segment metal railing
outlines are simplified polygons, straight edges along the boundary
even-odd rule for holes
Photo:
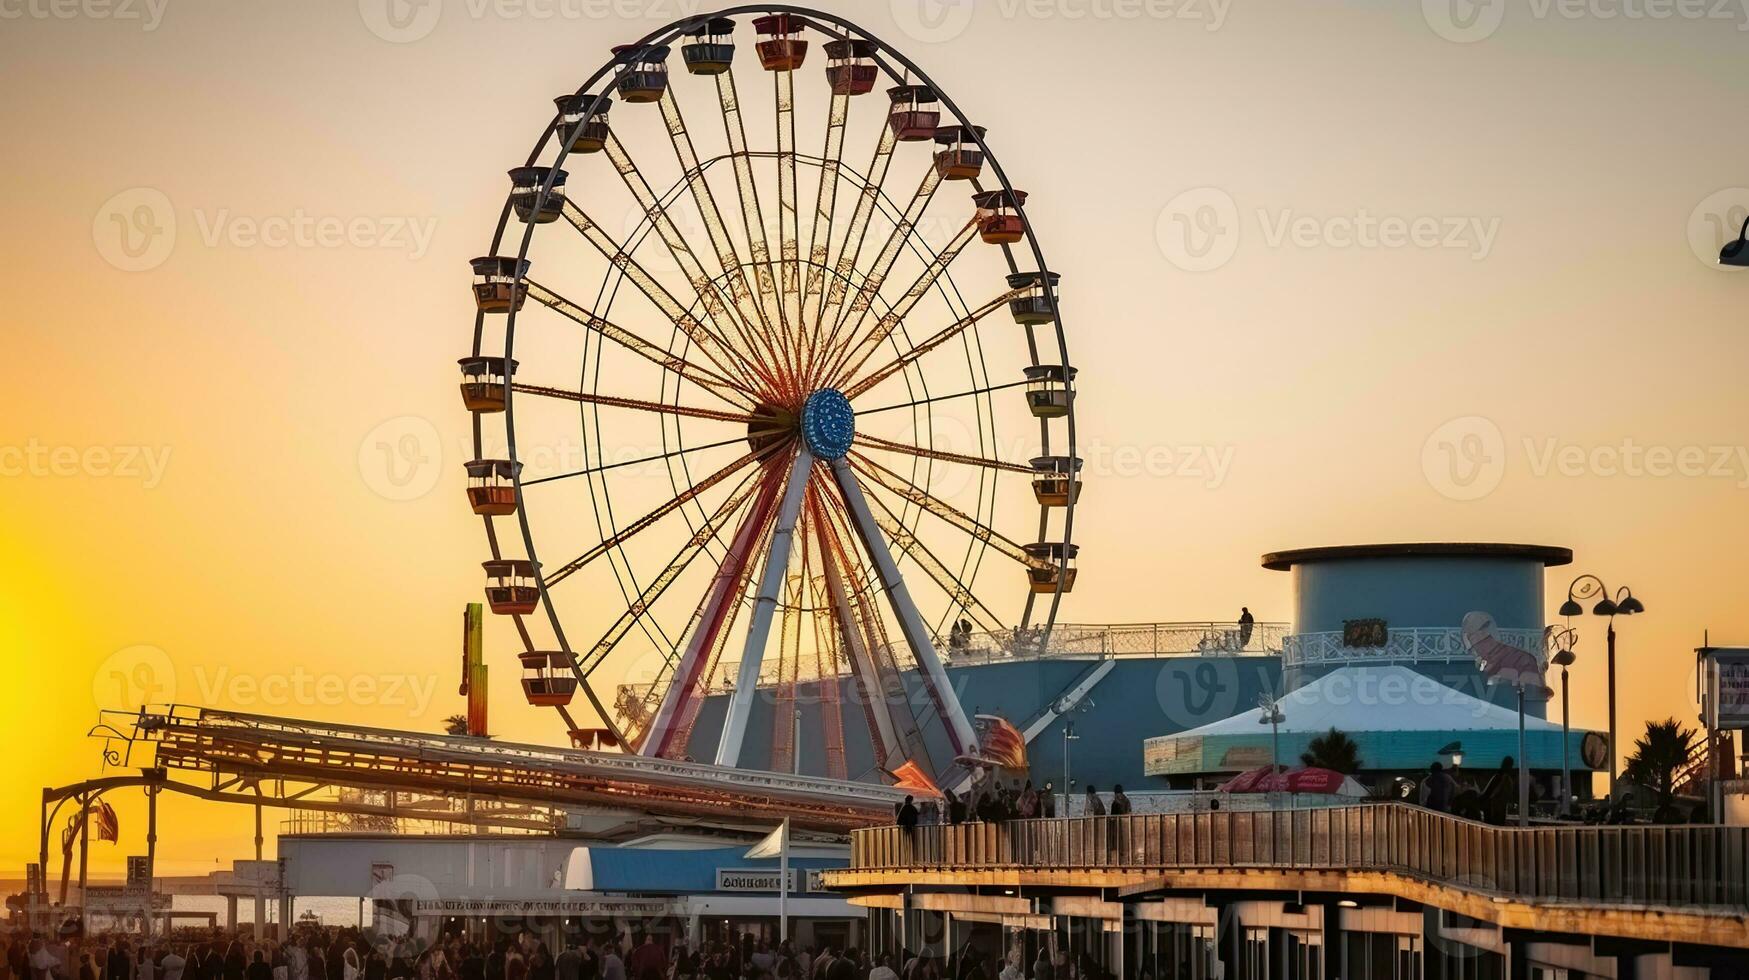
[[[886,826],[853,831],[850,873],[883,870],[903,872],[986,872],[1003,870],[1138,871],[1273,869],[1382,871],[1508,899],[1749,909],[1749,828],[1716,826],[1589,826],[1514,828],[1487,825],[1400,803],[1378,803],[1317,809],[1132,815],[925,826],[908,831]]]
[[[1290,625],[1283,622],[1255,622],[1246,627],[1235,622],[1210,621],[1100,625],[1058,624],[1052,631],[1046,648],[1041,630],[976,631],[957,643],[951,635],[932,638],[948,666],[1071,658],[1099,658],[1266,655],[1280,653]],[[622,710],[632,704],[654,707],[661,693],[652,682],[621,684],[616,703]],[[704,693],[712,695],[731,693],[740,662],[727,661],[719,665]],[[763,664],[759,686],[766,687],[778,684],[776,658]],[[898,664],[910,663],[910,651],[896,645],[889,652]],[[806,662],[799,679],[806,682],[815,678]]]
[[[1312,632],[1284,635],[1279,643],[1284,667],[1311,666],[1326,664],[1444,662],[1474,660],[1475,656],[1465,645],[1461,630],[1447,627],[1388,628],[1385,645],[1375,647],[1358,647],[1345,645],[1343,631]],[[1505,643],[1541,656],[1544,647],[1541,630],[1500,629],[1496,637]]]

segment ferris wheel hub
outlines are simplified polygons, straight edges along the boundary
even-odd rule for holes
[[[855,412],[846,396],[834,388],[823,388],[812,393],[804,403],[800,424],[803,439],[810,453],[816,458],[831,461],[843,458],[850,451],[855,435]]]

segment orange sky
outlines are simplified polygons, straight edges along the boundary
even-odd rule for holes
[[[1265,620],[1287,617],[1288,577],[1258,568],[1261,552],[1308,545],[1387,540],[1503,540],[1572,546],[1577,566],[1550,575],[1551,596],[1580,570],[1632,585],[1651,611],[1622,626],[1624,731],[1650,716],[1692,719],[1690,650],[1702,639],[1749,644],[1749,616],[1736,593],[1749,570],[1749,397],[1742,382],[1749,281],[1701,260],[1749,204],[1743,19],[1648,19],[1510,5],[1501,22],[1454,28],[1432,4],[1000,1],[970,7],[827,3],[911,54],[988,130],[1063,280],[1090,485],[1077,519],[1082,575],[1063,617],[1080,622],[1231,618],[1244,603]],[[0,815],[0,878],[18,874],[35,849],[37,788],[97,774],[100,747],[82,736],[126,683],[173,684],[177,700],[431,730],[461,706],[454,694],[456,611],[478,595],[479,528],[460,500],[467,429],[450,366],[468,343],[465,259],[485,251],[506,180],[550,115],[550,96],[576,86],[613,45],[696,9],[674,1],[600,5],[442,2],[394,28],[376,4],[143,3],[51,15],[49,5],[0,4],[0,49],[13,95],[0,104],[0,215],[12,394],[0,419],[0,594],[11,683],[0,687],[0,733],[10,751]],[[168,803],[162,869],[182,873],[248,854],[248,811]],[[1586,622],[1574,688],[1576,721],[1602,725],[1601,630]],[[521,706],[509,667],[498,668],[494,726],[509,737],[552,738],[552,718]],[[176,238],[135,254],[121,247],[116,226],[169,210]],[[100,873],[143,848],[137,801],[123,800],[124,845],[93,853]],[[1469,479],[1472,446],[1504,465]],[[500,654],[512,637],[495,621],[488,636]]]

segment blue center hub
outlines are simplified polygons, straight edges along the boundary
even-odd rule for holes
[[[806,399],[801,416],[801,432],[807,448],[815,457],[829,461],[842,459],[851,448],[855,433],[855,414],[848,399],[836,389],[827,388],[816,391]]]

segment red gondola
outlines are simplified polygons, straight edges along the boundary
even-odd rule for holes
[[[526,297],[526,284],[519,281],[526,275],[530,265],[529,260],[519,260],[513,256],[484,256],[469,260],[474,274],[472,288],[477,307],[483,313],[508,313],[512,308],[520,310]]]
[[[988,244],[1011,244],[1024,238],[1025,226],[1015,207],[1023,205],[1027,197],[1026,192],[1001,189],[974,194],[973,199],[978,209],[975,217],[981,239]]]
[[[796,15],[782,13],[756,18],[753,23],[756,32],[764,38],[755,44],[762,66],[769,71],[793,71],[801,67],[804,62],[809,42],[799,36],[804,28],[808,26],[806,20]]]
[[[1032,486],[1036,500],[1042,507],[1065,507],[1077,501],[1082,485],[1080,474],[1083,463],[1080,457],[1058,456],[1042,456],[1032,458],[1029,462],[1033,470]]]
[[[824,48],[828,61],[826,73],[831,92],[838,95],[862,95],[871,91],[878,77],[879,70],[873,59],[877,49],[873,42],[860,39],[838,39],[825,43]]]
[[[930,87],[922,85],[902,85],[887,89],[890,102],[888,122],[896,138],[901,141],[920,141],[933,139],[940,119],[937,96]]]
[[[1022,545],[1024,553],[1041,564],[1029,565],[1027,571],[1030,590],[1036,594],[1067,593],[1072,591],[1076,577],[1075,561],[1079,546],[1060,542],[1041,542]]]
[[[533,612],[539,601],[540,591],[536,583],[536,568],[533,562],[525,559],[497,559],[483,562],[487,583],[484,590],[488,605],[494,613],[505,615],[525,615]]]
[[[471,508],[477,516],[507,516],[515,513],[517,502],[514,479],[521,467],[520,463],[503,459],[470,460],[465,465],[468,478],[467,494]]]
[[[980,175],[984,157],[977,141],[986,133],[982,126],[951,125],[938,128],[934,133],[934,141],[943,148],[936,151],[934,161],[937,170],[945,180],[963,180],[974,179]]]

